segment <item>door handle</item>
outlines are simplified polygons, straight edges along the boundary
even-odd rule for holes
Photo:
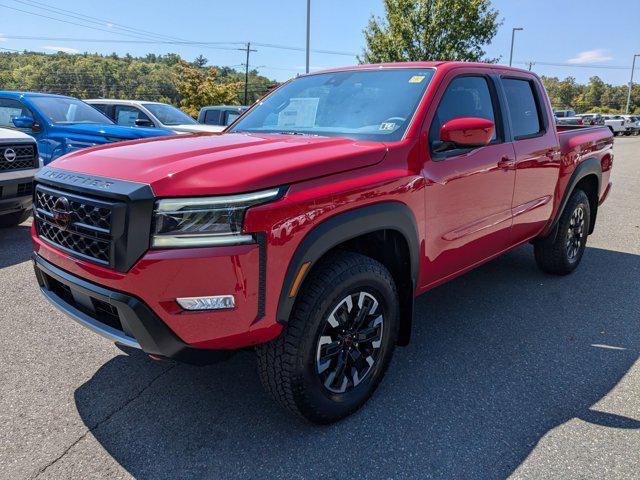
[[[516,163],[514,158],[507,156],[503,156],[497,165],[500,168],[504,170],[508,170],[516,168],[515,167],[515,163]]]

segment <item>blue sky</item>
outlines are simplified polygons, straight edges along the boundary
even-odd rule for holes
[[[217,42],[251,42],[302,48],[305,44],[306,0],[245,1],[195,0],[110,0],[106,1],[74,0],[0,0],[0,48],[21,50],[52,51],[63,49],[72,51],[143,55],[147,53],[178,53],[189,60],[202,53],[213,64],[241,67],[244,57],[240,44],[218,44],[211,46],[115,43],[110,40],[141,40],[131,36],[119,35],[117,25],[192,41]],[[534,61],[533,70],[539,74],[574,77],[583,82],[593,75],[598,75],[608,83],[623,84],[628,82],[633,53],[640,53],[640,2],[636,0],[617,0],[604,3],[600,0],[493,0],[504,22],[492,44],[487,47],[488,56],[502,57],[501,63],[508,63],[511,27],[523,27],[524,31],[516,33],[514,61],[516,66],[523,66],[521,62]],[[382,0],[312,0],[312,49],[342,52],[346,55],[312,52],[311,65],[313,69],[355,64],[353,53],[360,53],[363,46],[362,32],[371,14],[383,15]],[[268,77],[284,80],[304,70],[304,51],[280,49],[259,45],[251,56],[250,64]],[[42,17],[53,17],[69,22],[86,24],[87,19],[45,9],[66,9],[76,15],[88,15],[95,18],[90,25],[97,30]],[[108,40],[103,42],[53,40],[49,37],[59,37]],[[15,39],[14,36],[39,36],[48,39]],[[636,78],[640,79],[640,65],[636,65]],[[39,17],[14,9],[38,13]],[[128,31],[136,37],[141,33]],[[553,63],[566,65],[543,65]]]

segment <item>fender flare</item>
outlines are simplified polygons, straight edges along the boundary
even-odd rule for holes
[[[599,195],[602,181],[602,168],[600,163],[597,158],[592,157],[585,160],[578,165],[572,174],[563,195],[558,209],[549,229],[549,237],[554,240],[557,233],[557,228],[559,220],[565,208],[567,203],[577,184],[588,175],[595,174],[598,180],[597,195]],[[596,214],[594,211],[591,224],[592,228],[595,224]]]
[[[387,201],[353,209],[336,215],[322,222],[311,230],[303,239],[298,246],[288,266],[281,290],[277,311],[277,322],[283,324],[287,322],[300,290],[296,291],[293,297],[288,296],[293,284],[303,264],[311,261],[312,268],[321,257],[331,249],[344,242],[365,234],[381,230],[394,230],[402,234],[408,244],[411,267],[411,278],[414,291],[418,280],[420,261],[419,257],[420,245],[416,220],[410,208],[402,203],[394,201]],[[301,284],[306,279],[309,269],[302,275]],[[410,299],[414,299],[412,290]]]

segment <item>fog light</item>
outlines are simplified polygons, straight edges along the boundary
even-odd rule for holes
[[[177,302],[183,309],[192,311],[195,310],[210,310],[229,309],[234,308],[235,304],[233,295],[224,295],[220,296],[190,297],[176,299]]]

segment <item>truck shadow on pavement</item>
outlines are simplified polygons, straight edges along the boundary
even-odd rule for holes
[[[21,263],[30,259],[33,251],[30,236],[31,220],[16,227],[4,228],[0,228],[0,250],[2,253],[0,256],[0,269]]]
[[[229,362],[208,367],[193,367],[168,363],[159,376],[158,366],[136,351],[117,356],[100,368],[74,395],[79,413],[94,437],[118,463],[136,478],[252,478],[256,477],[329,478],[504,478],[515,471],[546,433],[570,420],[579,419],[577,428],[591,428],[590,424],[621,429],[640,429],[640,420],[610,413],[595,405],[618,384],[640,355],[640,297],[637,290],[640,279],[640,256],[589,247],[579,271],[562,279],[538,272],[527,245],[417,299],[413,341],[409,347],[398,349],[385,381],[368,404],[353,417],[327,428],[308,425],[280,410],[262,391],[251,354],[241,352]],[[113,379],[132,385],[130,396],[113,412]],[[141,392],[139,375],[149,375]]]

